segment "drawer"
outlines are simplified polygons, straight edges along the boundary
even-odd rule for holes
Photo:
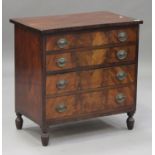
[[[69,69],[78,67],[91,66],[96,65],[100,65],[106,63],[107,57],[107,53],[108,49],[92,49],[90,50],[76,50],[65,53],[57,54],[47,55],[46,58],[46,65],[47,71],[53,71],[58,70]]]
[[[97,49],[83,50],[72,50],[66,53],[55,54],[47,55],[46,58],[46,65],[47,71],[57,71],[66,69],[70,69],[80,67],[91,66],[108,64],[121,62],[125,63],[126,62],[135,62],[136,58],[136,46],[134,45],[130,46],[124,46],[112,48]]]
[[[130,65],[126,66],[122,66],[109,68],[102,68],[93,70],[74,72],[61,74],[55,75],[47,76],[46,83],[46,95],[58,94],[61,93],[70,92],[78,90],[84,90],[91,89],[100,88],[111,85],[115,85],[131,83],[135,82],[136,69],[135,65]]]
[[[78,32],[64,34],[60,34],[50,35],[46,36],[46,51],[58,50],[71,49],[87,47],[94,47],[106,45],[116,43],[135,42],[137,39],[137,28],[135,27],[128,27],[130,28],[113,29],[104,31],[103,29],[101,32],[101,30],[89,32],[82,32],[76,33]]]
[[[119,108],[123,108],[130,107],[134,105],[135,93],[135,86],[131,85],[127,87],[117,88],[111,88],[100,91],[89,92],[76,94],[74,95],[64,96],[52,98],[48,98],[46,104],[46,119],[64,119],[70,117],[72,118],[93,113],[101,113],[103,114],[107,112],[118,110]]]
[[[110,51],[108,53],[108,58],[107,63],[111,63],[124,62],[135,61],[136,59],[136,52],[137,54],[136,50],[136,46],[134,45],[130,46],[124,46],[112,48],[110,48]]]

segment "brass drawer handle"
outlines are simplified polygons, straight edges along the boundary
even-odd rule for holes
[[[123,71],[119,71],[121,72],[118,72],[116,76],[117,78],[117,79],[121,81],[125,79],[127,75],[127,73]]]
[[[122,60],[126,58],[127,56],[127,51],[125,50],[119,50],[116,55],[118,56],[116,57],[120,60]]]
[[[65,112],[67,111],[67,107],[65,103],[61,103],[57,105],[55,109],[56,111],[60,113]]]
[[[57,59],[56,62],[58,67],[64,67],[67,61],[66,59],[62,57],[62,58]]]
[[[58,47],[61,48],[65,48],[63,47],[67,46],[68,42],[67,39],[63,38],[60,38],[57,42]]]
[[[118,93],[116,96],[116,102],[119,103],[123,103],[125,101],[126,97],[123,93]]]
[[[68,81],[66,80],[59,80],[56,85],[58,89],[64,89],[68,83]]]
[[[128,40],[127,39],[128,37],[126,32],[122,31],[118,33],[118,38],[120,42],[124,42]]]

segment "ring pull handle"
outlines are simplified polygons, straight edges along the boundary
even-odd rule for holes
[[[57,42],[58,47],[61,48],[65,48],[63,47],[67,46],[68,42],[67,39],[63,38],[60,38]]]
[[[127,39],[128,37],[126,32],[122,31],[118,33],[118,38],[120,42],[124,42],[128,40]]]
[[[59,89],[63,89],[67,86],[68,82],[67,80],[59,80],[56,85],[57,85],[58,90]]]
[[[116,76],[119,81],[121,81],[125,79],[127,75],[127,73],[123,71],[119,71],[121,72],[118,72]]]
[[[123,93],[118,93],[116,96],[116,102],[119,104],[123,103],[125,101],[126,97]]]
[[[118,56],[116,57],[120,60],[124,60],[127,56],[127,51],[125,50],[119,50],[116,55]]]
[[[62,58],[57,59],[56,62],[58,67],[64,67],[67,62],[67,60],[66,59],[62,57]]]
[[[66,112],[67,111],[67,107],[65,103],[61,103],[59,104],[55,107],[55,110],[60,113]]]

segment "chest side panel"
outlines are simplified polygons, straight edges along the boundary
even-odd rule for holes
[[[27,29],[17,26],[15,26],[15,99],[15,108],[17,113],[19,113],[23,114],[39,124],[41,123],[41,118],[42,88],[42,71],[41,44],[41,37],[39,33],[27,30]]]

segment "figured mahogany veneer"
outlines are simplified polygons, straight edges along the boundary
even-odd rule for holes
[[[129,46],[124,46],[112,48],[95,49],[77,50],[68,50],[67,52],[63,53],[52,54],[46,55],[46,63],[47,71],[54,71],[68,69],[77,68],[79,67],[103,65],[122,62],[125,63],[131,62],[135,62],[137,53],[136,50],[136,45],[133,45]],[[127,52],[127,56],[123,60],[119,60],[117,56],[117,54],[120,50],[124,50]],[[61,59],[62,58],[66,59],[66,62],[64,66],[63,67],[59,67],[57,63],[57,60]]]
[[[136,109],[137,74],[138,58],[139,24],[144,22],[142,21],[108,12],[104,12],[100,12],[76,14],[70,15],[54,16],[11,19],[10,21],[15,24],[15,110],[17,117],[15,122],[17,129],[22,129],[23,121],[22,114],[32,120],[40,126],[42,131],[41,138],[43,146],[48,145],[49,136],[48,131],[49,126],[54,124],[91,118],[121,113],[127,113],[128,117],[127,122],[127,126],[129,130],[133,129],[134,123],[133,115]]]
[[[136,79],[135,78],[136,70],[136,66],[134,65],[130,65],[128,66],[124,66],[108,68],[102,68],[93,70],[85,71],[74,72],[62,74],[47,76],[46,83],[46,95],[50,95],[60,93],[76,91],[76,90],[91,89],[106,87],[112,85],[123,84],[134,83]],[[57,83],[62,80],[68,81],[66,82],[68,83],[64,84],[64,88],[58,88]],[[120,72],[123,72],[127,74],[123,80],[119,80],[117,76]]]
[[[78,48],[91,47],[95,47],[107,45],[113,43],[118,43],[122,42],[118,39],[118,33],[120,32],[124,32],[128,34],[127,39],[128,37],[128,42],[135,42],[137,39],[137,27],[133,27],[129,28],[125,28],[110,30],[99,30],[92,32],[81,32],[75,33],[77,32],[66,34],[67,33],[62,34],[47,36],[46,41],[46,51],[48,51],[53,50],[53,51],[57,50],[61,50],[61,49],[58,45],[58,43],[59,39],[64,38],[67,40],[67,45],[62,49],[71,49]]]
[[[69,117],[73,117],[74,119],[80,117],[80,115],[86,115],[97,112],[99,113],[103,113],[103,111],[110,111],[116,110],[119,108],[125,107],[129,107],[131,108],[134,104],[135,89],[134,85],[130,85],[129,87],[125,87],[115,88],[106,89],[98,91],[88,92],[82,93],[78,93],[75,95],[63,96],[59,97],[49,98],[47,99],[46,110],[47,111],[46,116],[47,120],[58,119],[56,120],[62,119],[60,120],[65,120]],[[116,95],[119,93],[123,93],[122,92],[126,95],[125,101],[122,103],[117,103],[116,99]],[[59,104],[63,104],[66,106],[66,110],[64,112],[60,112],[56,111],[57,106],[61,105]]]

